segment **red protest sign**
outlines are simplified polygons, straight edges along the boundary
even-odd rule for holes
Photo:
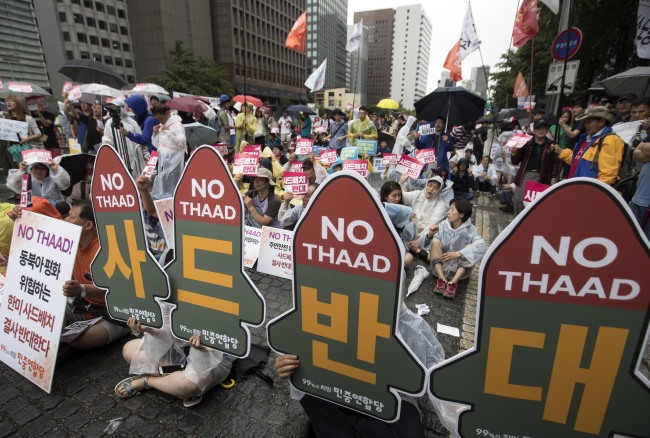
[[[144,169],[142,173],[142,175],[148,178],[151,178],[156,168],[158,160],[158,152],[156,151],[152,151]]]
[[[397,163],[397,155],[395,154],[385,153],[381,155],[386,165],[396,165]]]
[[[522,134],[514,134],[508,141],[505,146],[510,147],[522,148],[532,137],[532,135]]]
[[[395,170],[403,174],[407,174],[411,179],[417,179],[422,170],[425,164],[415,158],[413,158],[407,155],[402,155],[397,164]]]
[[[262,153],[261,150],[261,145],[250,145],[248,146],[244,146],[242,152],[245,153],[256,156],[258,160]]]
[[[417,159],[422,162],[426,164],[429,164],[436,163],[436,153],[435,149],[423,149],[421,150],[417,150],[416,155]]]
[[[225,143],[216,143],[211,146],[223,157],[226,157],[228,154],[228,147],[229,145]]]
[[[245,153],[239,153],[235,155],[233,163],[233,174],[237,174],[242,173],[245,175],[256,176],[257,170],[259,160],[257,156],[253,154]]]
[[[296,145],[296,149],[295,153],[299,155],[305,155],[309,154],[312,150],[313,145],[314,141],[313,139],[302,138],[297,141]]]
[[[354,171],[358,173],[363,177],[367,179],[369,174],[368,167],[368,163],[369,164],[367,160],[345,160],[343,163],[343,170],[350,170]]]
[[[335,163],[338,157],[335,149],[328,149],[323,151],[322,151],[320,155],[320,159],[321,163],[325,165]]]
[[[543,192],[551,186],[537,182],[527,180],[524,189],[524,198],[523,200],[524,206],[528,206],[531,203]]]
[[[285,191],[290,192],[295,195],[303,195],[307,193],[307,189],[309,182],[306,173],[302,172],[284,172],[282,178]]]

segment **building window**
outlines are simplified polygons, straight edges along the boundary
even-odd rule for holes
[[[110,65],[112,65],[113,64],[112,57],[108,56],[104,56],[104,63]]]
[[[102,38],[101,41],[102,48],[103,47],[109,48],[110,46],[110,42],[107,38]]]
[[[80,0],[71,0],[71,3],[74,4],[80,5],[81,4]]]
[[[107,24],[106,22],[102,20],[98,20],[98,27],[103,30],[107,30]]]
[[[66,59],[68,60],[72,60],[74,58],[74,54],[73,51],[68,50],[67,52],[66,50]]]
[[[119,41],[112,41],[112,47],[113,49],[118,50],[120,49],[120,45]]]
[[[114,23],[109,23],[109,28],[111,32],[116,33],[118,32],[118,28],[116,24]]]
[[[70,37],[70,33],[68,32],[63,32],[63,39],[64,41],[69,42],[71,40]]]
[[[130,75],[128,76],[127,77],[127,82],[131,83],[135,83],[135,79],[134,76]]]
[[[126,18],[126,14],[124,10],[120,9],[117,10],[118,16],[120,18]]]
[[[126,52],[130,52],[130,44],[126,43],[122,43],[122,50]]]
[[[123,35],[128,36],[128,28],[124,26],[120,26],[120,34]]]
[[[93,54],[93,59],[94,61],[101,62],[102,58],[100,54],[94,53]]]
[[[82,51],[80,53],[80,58],[83,59],[90,59],[90,54],[88,52]]]
[[[104,6],[104,4],[96,1],[95,3],[95,7],[97,11],[103,12],[105,11]]]
[[[83,16],[79,14],[73,14],[73,22],[79,24],[84,24]]]
[[[67,17],[65,12],[59,12],[59,18],[60,22],[65,23],[67,22]]]
[[[108,6],[107,5],[106,10],[109,15],[115,16],[116,15],[116,11],[114,7],[112,6]]]
[[[84,0],[84,6],[90,8],[92,8],[92,1],[90,0]]]
[[[82,33],[77,33],[77,41],[83,43],[87,43],[87,38],[86,34]]]
[[[97,46],[99,46],[99,38],[95,36],[91,35],[89,38],[90,44]]]
[[[115,58],[115,66],[119,66],[119,67],[123,66],[123,62],[122,58]]]
[[[128,59],[126,59],[124,60],[125,64],[125,67],[130,68],[134,67],[133,66],[132,60]]]
[[[96,27],[96,20],[94,18],[90,17],[86,17],[86,23],[87,25],[92,27]]]

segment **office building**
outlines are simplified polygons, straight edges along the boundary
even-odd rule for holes
[[[438,87],[450,87],[455,85],[454,80],[453,82],[450,78],[450,71],[449,71],[445,69],[441,71],[441,76],[437,84]]]
[[[162,76],[171,64],[170,51],[175,48],[176,41],[182,41],[185,48],[190,49],[198,56],[211,60],[213,56],[213,42],[211,37],[212,33],[210,9],[210,0],[127,0],[133,45],[133,52],[137,61],[138,71],[138,82],[143,82],[150,76]]]
[[[5,0],[0,3],[0,79],[4,81],[15,81],[32,83],[45,88],[49,88],[50,84],[46,68],[44,55],[40,39],[33,5],[31,0]]]
[[[306,58],[306,71],[308,76],[327,58],[327,67],[324,88],[341,88],[346,86],[346,71],[347,53],[345,48],[347,41],[346,37],[347,1],[341,0],[307,0],[307,16],[308,20]]]
[[[69,79],[58,72],[65,62],[72,59],[92,59],[109,65],[128,83],[132,85],[136,83],[136,70],[130,31],[129,16],[126,2],[118,0],[71,0],[67,1],[47,0],[33,1],[44,53],[47,69],[54,95],[59,95],[63,83]]]
[[[426,95],[431,37],[431,23],[421,4],[398,7],[395,11],[392,43],[393,47],[392,54],[392,63],[390,87],[390,97],[406,108],[413,109],[414,103]]]
[[[473,91],[480,95],[482,98],[487,99],[488,84],[487,79],[489,77],[490,67],[488,66],[481,66],[479,67],[473,67],[471,71],[471,80],[473,83]]]
[[[325,89],[314,93],[315,100],[314,101],[316,107],[321,107],[325,109],[333,110],[338,108],[344,111],[347,111],[353,107],[351,105],[358,106],[361,101],[361,95],[349,92],[346,88],[338,88],[336,89]]]
[[[355,12],[354,17],[354,24],[363,19],[364,25],[368,32],[368,43],[367,80],[367,95],[366,100],[362,103],[370,106],[374,105],[382,99],[390,96],[391,88],[391,66],[393,66],[392,54],[393,52],[393,32],[395,9],[384,9],[371,11]]]
[[[368,67],[368,28],[364,25],[362,29],[361,39],[359,49],[353,52],[346,54],[348,58],[346,76],[346,87],[351,93],[360,96],[355,100],[355,106],[362,102],[366,105],[367,101],[367,89]],[[354,25],[348,25],[347,38],[349,41],[354,31]]]

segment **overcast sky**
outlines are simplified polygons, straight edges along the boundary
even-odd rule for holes
[[[432,24],[431,49],[427,92],[433,91],[437,86],[437,82],[440,77],[444,61],[448,53],[460,36],[462,23],[467,7],[467,0],[428,0],[423,2],[403,0],[375,0],[371,1],[351,0],[348,3],[348,24],[353,24],[354,12],[370,10],[393,8],[421,3]],[[506,52],[510,43],[518,0],[473,0],[471,5],[477,33],[482,43],[481,48],[484,62],[492,68],[499,59],[501,54]],[[464,60],[462,65],[463,79],[470,79],[471,68],[482,65],[478,49]]]

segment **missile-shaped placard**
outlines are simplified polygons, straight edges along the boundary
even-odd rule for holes
[[[396,335],[403,273],[403,247],[375,192],[356,172],[343,171],[327,179],[312,196],[306,212],[296,226],[293,242],[294,264],[294,308],[268,324],[269,345],[278,352],[298,355],[301,364],[290,378],[291,384],[299,390],[362,413],[387,421],[399,419],[400,403],[396,390],[414,394],[423,392],[425,376],[424,368]]]

